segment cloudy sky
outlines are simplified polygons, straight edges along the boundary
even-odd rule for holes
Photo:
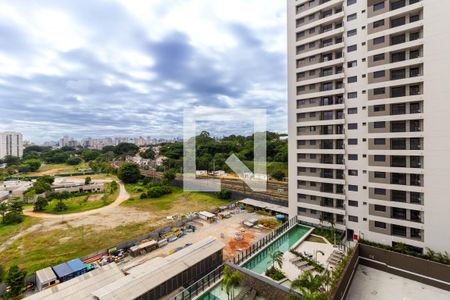
[[[188,108],[214,107],[219,108],[266,109],[269,113],[269,130],[286,131],[286,73],[285,0],[50,0],[29,1],[23,0],[0,0],[0,130],[14,130],[23,132],[26,138],[36,142],[55,139],[67,134],[77,138],[92,136],[132,136],[145,135],[165,137],[182,135],[183,109]],[[230,126],[232,132],[237,126]],[[222,133],[227,131],[221,126]]]

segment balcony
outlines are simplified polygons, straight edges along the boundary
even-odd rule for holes
[[[391,218],[402,220],[407,220],[407,211],[406,209],[398,208],[393,207],[391,213]]]
[[[390,8],[391,11],[398,9],[399,9],[406,6],[406,0],[398,0],[400,1],[393,2],[391,3]]]
[[[406,227],[393,224],[392,223],[391,228],[392,235],[396,236],[405,237],[407,236],[407,229]]]

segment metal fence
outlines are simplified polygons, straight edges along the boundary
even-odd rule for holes
[[[258,251],[263,248],[298,223],[297,215],[295,216],[278,228],[262,238],[255,243],[249,248],[234,256],[232,261],[235,265],[239,265],[245,261]]]
[[[190,300],[198,296],[206,290],[218,282],[222,278],[224,269],[224,263],[217,268],[196,282],[171,299],[174,300]],[[204,299],[207,300],[208,298]]]

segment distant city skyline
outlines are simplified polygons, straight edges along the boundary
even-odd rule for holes
[[[0,0],[0,64],[0,112],[2,119],[0,131],[21,131],[27,140],[37,143],[57,139],[67,133],[75,137],[120,135],[173,137],[181,134],[183,110],[190,107],[212,106],[221,108],[264,108],[269,112],[269,130],[287,132],[286,111],[286,1],[258,0],[242,0],[143,1],[67,1],[11,2]],[[243,132],[239,126],[224,132],[238,134]]]

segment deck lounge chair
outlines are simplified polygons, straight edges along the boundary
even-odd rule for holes
[[[302,269],[303,272],[306,272],[311,271],[315,269],[313,266],[309,265]]]
[[[294,264],[297,268],[301,268],[307,265],[308,265],[308,263],[304,261],[300,261]]]
[[[302,258],[300,257],[296,257],[292,258],[289,260],[291,263],[295,263],[302,260]]]

